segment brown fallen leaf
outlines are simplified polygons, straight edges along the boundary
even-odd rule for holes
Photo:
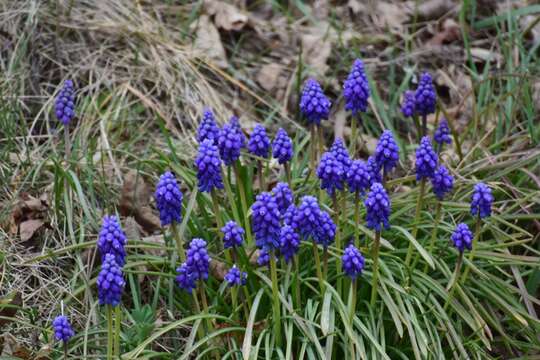
[[[439,46],[450,43],[457,40],[461,38],[461,32],[459,24],[452,19],[446,19],[443,23],[440,31],[435,34],[426,44],[428,46]]]
[[[193,44],[193,49],[196,56],[210,60],[217,66],[224,69],[228,68],[228,63],[223,45],[218,31],[215,25],[212,23],[207,15],[201,15],[198,20],[195,34],[196,38]]]
[[[119,204],[120,212],[123,216],[133,216],[137,222],[143,227],[145,231],[152,233],[160,228],[160,221],[158,217],[149,206],[152,190],[140,174],[139,174],[134,170],[130,170],[124,177],[124,181],[121,193],[120,206]]]
[[[223,281],[228,271],[226,264],[218,260],[213,259],[210,263],[210,271],[213,277],[214,277],[220,281]]]
[[[301,36],[302,50],[302,57],[308,65],[316,72],[318,76],[323,76],[326,72],[328,68],[327,61],[331,54],[334,35],[333,31],[328,23],[324,22],[320,22],[318,26],[308,29],[308,32]]]
[[[226,2],[222,1],[206,0],[205,3],[206,10],[208,14],[214,16],[214,22],[217,27],[226,31],[241,31],[248,23],[249,19],[247,15],[235,6]]]
[[[19,226],[19,230],[21,242],[25,242],[31,240],[38,230],[42,229],[41,228],[44,224],[43,220],[39,219],[34,219],[36,220],[28,220],[21,222]]]
[[[380,29],[385,30],[388,28],[392,33],[401,34],[403,30],[403,24],[409,20],[410,16],[410,10],[404,3],[391,3],[383,1],[378,1],[376,4],[376,10],[372,14],[374,24]]]
[[[269,91],[273,90],[277,86],[282,67],[280,64],[274,63],[266,64],[260,69],[257,75],[256,79],[259,84],[264,90]]]
[[[458,8],[459,5],[454,1],[450,0],[428,0],[418,2],[417,13],[418,18],[424,20],[438,19],[447,13],[453,10]]]

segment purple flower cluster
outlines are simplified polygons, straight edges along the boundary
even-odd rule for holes
[[[477,215],[481,218],[487,217],[491,215],[491,209],[494,198],[493,197],[491,189],[484,183],[480,182],[475,185],[473,193],[471,199],[470,211],[473,216]]]
[[[350,72],[344,84],[343,94],[346,101],[345,109],[351,111],[353,115],[359,112],[366,112],[368,101],[370,94],[369,84],[365,72],[363,63],[360,59],[356,59],[354,62]]]
[[[443,118],[440,122],[439,125],[434,134],[434,141],[440,145],[438,146],[442,146],[444,143],[449,144],[452,142],[450,134],[450,131],[447,120]]]
[[[224,249],[238,247],[242,246],[243,242],[243,238],[245,233],[244,229],[240,226],[234,221],[228,221],[221,229],[223,236]]]
[[[240,271],[240,269],[235,264],[227,273],[225,276],[225,280],[227,283],[229,287],[245,285],[247,278],[247,273],[245,272]]]
[[[320,188],[326,190],[329,196],[333,196],[336,190],[343,190],[344,184],[344,179],[346,174],[344,169],[342,163],[337,160],[333,152],[330,151],[323,154],[321,160],[317,169],[317,175],[321,181]]]
[[[306,118],[310,124],[320,125],[321,120],[328,119],[331,103],[324,94],[320,84],[314,79],[310,78],[305,82],[302,93],[300,103],[300,109],[302,113]]]
[[[347,182],[349,190],[352,193],[357,192],[362,194],[370,187],[371,183],[370,178],[370,174],[367,165],[364,161],[360,160],[354,160],[348,170],[347,175]]]
[[[272,194],[276,201],[279,210],[282,215],[285,212],[293,202],[294,199],[292,190],[290,188],[287,183],[282,182],[278,182],[272,190]]]
[[[71,80],[65,80],[63,87],[58,94],[55,101],[55,114],[58,120],[60,120],[64,125],[68,125],[75,115],[75,96],[74,92],[73,83]]]
[[[435,112],[436,102],[436,94],[435,89],[432,82],[432,76],[426,72],[421,75],[420,81],[416,90],[415,95],[415,106],[416,112],[420,115],[425,116]]]
[[[245,147],[246,138],[241,129],[238,118],[233,116],[228,123],[223,126],[219,133],[218,142],[219,153],[226,166],[232,165],[235,161],[239,159],[241,149]]]
[[[293,204],[291,204],[286,210],[283,215],[283,222],[285,225],[289,225],[295,229],[298,228],[297,224],[296,224],[294,219],[296,215],[297,209],[297,207]]]
[[[191,293],[194,288],[195,290],[196,284],[196,282],[194,277],[190,271],[189,270],[188,266],[184,261],[176,270],[177,274],[176,279],[177,282],[179,287],[189,293]]]
[[[347,172],[352,162],[348,151],[342,139],[336,138],[334,142],[330,149],[330,151],[338,162],[341,163],[344,171],[343,177],[343,181],[345,181]]]
[[[402,114],[406,117],[411,117],[415,115],[416,108],[415,99],[415,95],[414,91],[408,90],[404,93],[401,106],[401,110]]]
[[[300,238],[298,234],[294,230],[291,226],[286,225],[281,228],[280,235],[280,252],[283,256],[286,262],[290,262],[290,261],[295,255],[298,251],[300,246]]]
[[[197,131],[197,139],[200,144],[205,140],[209,140],[213,142],[211,143],[217,144],[219,133],[219,127],[217,126],[213,112],[208,108],[204,109],[203,117]]]
[[[336,233],[336,226],[329,214],[325,211],[321,211],[320,216],[318,227],[314,234],[313,239],[317,244],[321,245],[326,249],[330,244],[334,242]]]
[[[62,341],[66,344],[70,338],[74,336],[74,332],[66,316],[60,315],[55,318],[53,322],[53,328],[55,335],[56,341]]]
[[[264,158],[268,158],[269,154],[270,145],[270,141],[267,135],[266,130],[263,125],[257,124],[254,128],[249,140],[248,145],[248,151],[253,154],[260,157]]]
[[[358,249],[353,245],[355,244],[351,243],[345,248],[342,258],[342,269],[351,279],[355,280],[357,276],[361,274],[365,264],[364,258]]]
[[[451,236],[454,246],[462,253],[466,248],[471,250],[472,244],[473,235],[468,226],[464,223],[459,223]]]
[[[379,167],[384,168],[385,172],[389,172],[396,166],[399,159],[399,149],[390,130],[385,130],[382,134],[380,138],[376,147],[375,154],[375,159]]]
[[[269,264],[270,262],[270,255],[271,257],[270,251],[267,251],[269,250],[262,248],[264,249],[259,249],[259,253],[258,257],[257,262],[259,266],[264,266]]]
[[[372,185],[375,183],[382,183],[381,167],[377,162],[376,158],[374,156],[370,156],[367,161],[366,164],[367,169],[370,179],[370,185]]]
[[[285,130],[283,128],[279,128],[277,132],[274,140],[272,144],[272,157],[278,160],[279,164],[283,164],[291,160],[293,155],[293,145],[292,141]]]
[[[126,236],[117,220],[116,216],[103,216],[102,225],[98,238],[97,245],[101,255],[102,263],[104,261],[107,254],[112,254],[114,257],[116,262],[119,266],[123,266],[125,264],[126,250],[125,252]]]
[[[304,196],[301,200],[300,204],[294,214],[290,225],[299,232],[302,237],[306,240],[311,237],[313,241],[326,247],[334,241],[336,229],[336,226],[327,212],[321,210],[317,201],[313,196]]]
[[[192,276],[194,281],[200,280],[204,281],[208,279],[208,275],[209,269],[210,258],[207,251],[207,243],[202,239],[198,238],[194,238],[190,243],[190,247],[187,251],[185,264],[186,264],[188,276]]]
[[[183,195],[174,176],[171,172],[168,171],[161,175],[155,193],[155,198],[158,210],[160,215],[161,225],[164,226],[171,224],[173,221],[179,223],[181,222],[182,218],[181,212]]]
[[[419,180],[432,177],[434,173],[438,163],[438,157],[434,150],[433,150],[430,138],[428,136],[424,136],[421,140],[420,146],[416,150],[416,179]]]
[[[195,163],[197,170],[198,187],[201,192],[210,192],[215,189],[223,189],[223,185],[221,171],[221,161],[217,146],[209,138],[200,143],[197,157]]]
[[[280,222],[280,212],[276,200],[272,194],[268,192],[264,192],[256,196],[256,200],[251,207],[252,213],[252,218],[253,230],[255,237],[257,247],[268,250],[277,249],[279,246]]]
[[[454,179],[445,166],[441,165],[437,169],[434,173],[431,179],[433,190],[437,198],[441,201],[443,200],[445,195],[451,191],[452,192]]]
[[[365,198],[364,204],[366,208],[366,215],[367,227],[374,230],[379,231],[381,230],[381,223],[387,229],[390,227],[389,222],[391,203],[384,187],[379,183],[374,183],[371,187],[366,199]]]
[[[98,275],[97,282],[99,305],[109,305],[116,306],[120,303],[122,294],[125,284],[122,268],[116,263],[115,256],[112,254],[106,254],[102,264],[100,273]]]

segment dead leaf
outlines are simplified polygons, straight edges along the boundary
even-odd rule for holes
[[[281,72],[282,66],[276,63],[271,63],[269,64],[265,64],[260,70],[257,75],[256,80],[264,90],[269,91],[273,90],[277,86],[279,77]]]
[[[195,51],[196,55],[202,58],[206,58],[214,62],[217,67],[224,68],[228,68],[228,63],[223,45],[218,31],[214,24],[212,23],[207,15],[203,15],[198,18],[196,33],[196,38],[193,44],[193,50]]]
[[[334,124],[334,135],[335,139],[344,139],[346,123],[347,119],[347,111],[343,108],[342,108],[336,112],[333,117],[335,119]],[[351,121],[357,121],[357,119],[351,119]],[[349,137],[353,134],[348,132]]]
[[[457,9],[458,5],[457,3],[451,0],[429,0],[425,1],[418,2],[417,12],[418,19],[426,20],[437,19],[441,17],[455,8]]]
[[[446,19],[443,24],[440,31],[435,34],[425,45],[432,46],[439,46],[450,43],[457,40],[461,38],[461,33],[460,26],[452,19]]]
[[[19,224],[19,230],[21,242],[25,242],[29,240],[31,240],[34,235],[44,224],[43,220],[37,219],[35,220],[27,220]]]
[[[329,24],[321,22],[321,25],[311,28],[308,33],[303,34],[301,37],[302,49],[302,57],[309,66],[316,72],[318,76],[324,76],[328,68],[327,62],[332,50],[332,44],[334,36],[333,30],[331,30]]]
[[[372,14],[374,23],[377,27],[384,30],[388,28],[394,33],[402,33],[403,29],[403,24],[409,20],[410,16],[410,12],[409,8],[402,3],[390,3],[382,1],[378,1],[376,4],[376,9]]]
[[[497,63],[497,67],[501,66],[503,60],[502,57],[499,53],[496,53],[487,49],[476,47],[474,47],[470,49],[471,56],[475,59],[480,62],[489,62],[494,61]]]
[[[540,43],[540,22],[538,16],[531,15],[527,15],[520,18],[519,20],[520,26],[523,30],[524,36],[530,36],[532,39],[533,47]]]
[[[152,233],[160,229],[161,225],[159,217],[148,207],[142,207],[136,212],[135,217],[136,221],[149,233]]]
[[[361,13],[365,13],[366,12],[366,8],[364,3],[359,1],[360,0],[349,0],[347,4],[347,6],[352,13],[353,15],[357,15]]]
[[[12,215],[12,220],[15,225],[17,225],[26,220],[39,218],[43,218],[45,214],[49,207],[46,193],[42,194],[39,198],[36,198],[31,195],[27,193],[22,193],[19,200],[15,204],[13,208]]]
[[[223,281],[228,271],[227,265],[224,263],[218,260],[213,259],[210,263],[210,271],[213,277],[220,281]]]
[[[160,228],[160,221],[156,214],[151,209],[148,205],[149,205],[152,194],[152,190],[142,177],[136,170],[130,170],[124,177],[124,181],[121,193],[120,206],[119,204],[120,212],[123,216],[133,216],[138,223],[143,227],[145,231],[152,233]]]
[[[246,14],[239,9],[233,5],[223,1],[206,0],[205,5],[206,9],[209,15],[214,15],[214,22],[217,27],[226,31],[239,31],[243,29],[248,23],[249,18]]]

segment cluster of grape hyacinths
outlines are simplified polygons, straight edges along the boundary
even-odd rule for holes
[[[197,131],[197,139],[199,143],[201,143],[206,140],[210,140],[212,143],[217,144],[220,129],[217,124],[213,112],[209,108],[205,108],[203,113],[203,117]]]
[[[367,227],[380,233],[383,225],[387,230],[390,226],[389,221],[391,203],[386,191],[381,183],[374,183],[371,187],[366,199],[365,198],[364,204],[366,208],[366,217]]]
[[[270,262],[270,256],[271,256],[270,252],[266,249],[262,248],[264,249],[259,249],[259,254],[257,260],[257,264],[260,266],[265,266],[269,264]]]
[[[191,294],[193,290],[196,286],[196,282],[195,278],[189,269],[187,263],[183,262],[176,270],[177,274],[176,279],[179,287],[185,291]]]
[[[482,219],[491,215],[491,209],[493,201],[493,197],[491,189],[484,183],[480,182],[474,186],[474,190],[471,199],[471,203],[470,207],[471,215],[477,216]]]
[[[252,213],[252,226],[255,237],[256,245],[261,249],[269,251],[279,248],[280,220],[280,213],[278,205],[273,195],[268,192],[264,192],[256,196],[256,200],[251,207]]]
[[[241,149],[245,147],[246,139],[240,127],[238,119],[236,117],[232,117],[229,122],[223,126],[219,133],[218,140],[218,146],[221,159],[225,165],[230,166],[239,159]]]
[[[322,245],[325,250],[334,242],[336,234],[336,229],[337,229],[336,225],[330,216],[326,211],[321,211],[317,231],[315,231],[313,239],[317,244]]]
[[[317,169],[317,175],[319,178],[321,183],[320,184],[321,189],[325,189],[329,196],[333,197],[336,190],[343,190],[344,186],[344,179],[346,175],[345,169],[343,167],[342,163],[337,160],[333,152],[329,151],[324,153]]]
[[[114,257],[116,262],[119,266],[123,266],[125,264],[126,250],[125,252],[126,237],[116,217],[117,216],[103,216],[102,225],[98,238],[97,245],[101,255],[102,263],[104,261],[107,254],[112,254]]]
[[[247,273],[245,272],[240,271],[240,269],[235,265],[233,265],[233,266],[227,273],[224,278],[227,283],[229,287],[245,285],[245,284],[247,280]]]
[[[283,128],[279,128],[274,139],[272,143],[272,154],[273,158],[277,159],[279,164],[283,164],[287,163],[292,159],[293,153],[293,144],[291,139]]]
[[[359,112],[366,112],[370,92],[369,85],[362,60],[356,59],[353,64],[350,72],[343,86],[343,95],[346,102],[345,109],[351,111],[353,115]]]
[[[415,110],[419,115],[424,116],[431,114],[435,112],[436,102],[436,93],[435,89],[433,85],[432,78],[430,74],[425,71],[421,76],[420,81],[416,90],[415,95]]]
[[[293,213],[293,216],[289,224],[297,229],[302,237],[306,240],[311,237],[314,238],[319,230],[320,221],[322,212],[315,197],[307,195],[300,198],[300,204]]]
[[[473,235],[468,226],[464,223],[459,223],[456,227],[452,235],[451,234],[451,239],[454,245],[459,251],[461,253],[466,249],[471,250],[472,246]]]
[[[179,187],[175,177],[171,172],[167,171],[161,175],[155,192],[155,197],[156,203],[159,213],[161,224],[163,226],[169,225],[174,222],[176,223],[180,223],[182,219],[181,211],[183,195]]]
[[[364,258],[360,252],[354,245],[355,244],[351,243],[345,248],[342,258],[342,266],[343,272],[353,280],[357,279],[357,276],[361,275],[363,269],[365,265],[365,261]]]
[[[416,180],[423,180],[427,178],[431,178],[434,174],[438,163],[438,156],[434,151],[432,147],[430,138],[428,136],[424,136],[421,140],[420,146],[416,149]]]
[[[399,160],[399,149],[397,144],[394,139],[392,132],[389,130],[385,130],[382,134],[377,144],[375,151],[375,159],[379,167],[383,169],[385,173],[390,172],[397,164]]]
[[[434,193],[439,201],[443,200],[446,194],[452,191],[454,181],[453,177],[445,166],[441,165],[435,171],[431,179],[432,188]]]
[[[110,305],[115,307],[120,303],[122,294],[125,284],[125,282],[121,266],[118,265],[113,254],[106,254],[105,258],[102,264],[97,280],[98,293],[99,305]]]
[[[350,157],[349,153],[342,139],[337,138],[334,142],[330,149],[330,151],[338,162],[341,163],[344,172],[342,176],[342,180],[345,181],[347,172],[350,166],[352,161]]]
[[[264,158],[268,158],[270,146],[270,141],[267,135],[266,130],[262,125],[258,124],[254,128],[253,133],[252,131],[247,147],[249,152],[257,156]]]
[[[194,238],[190,243],[190,245],[186,255],[186,264],[188,272],[192,275],[195,281],[199,280],[204,281],[208,279],[209,268],[210,258],[207,251],[207,243],[202,239],[198,238]]]
[[[300,110],[309,123],[312,124],[319,125],[322,120],[328,119],[331,103],[325,95],[319,83],[314,79],[310,78],[305,82],[302,93],[300,103]]]
[[[371,183],[371,178],[369,170],[367,165],[364,161],[360,160],[353,160],[347,172],[347,184],[350,192],[355,193],[364,194],[366,190],[370,187]]]
[[[65,80],[63,87],[58,94],[55,101],[55,114],[58,120],[59,120],[66,126],[68,125],[75,115],[75,94],[73,86],[73,82],[70,80]]]
[[[234,248],[242,246],[244,239],[245,230],[234,221],[229,221],[220,229],[223,234],[223,240],[224,248],[226,249],[230,248]]]
[[[440,122],[438,127],[435,131],[434,136],[434,140],[438,145],[439,152],[445,142],[447,144],[451,144],[452,140],[450,134],[450,128],[449,128],[447,120],[443,118]]]
[[[366,165],[370,180],[370,186],[374,184],[375,183],[382,183],[381,167],[377,162],[376,158],[373,155],[367,158],[369,159],[367,160]]]
[[[195,165],[197,169],[197,173],[198,187],[201,192],[211,192],[215,189],[223,189],[223,183],[221,171],[221,161],[217,146],[209,139],[205,139],[200,144],[198,154],[195,161]],[[181,204],[181,196],[179,199]]]
[[[297,232],[292,227],[288,225],[284,225],[280,231],[280,252],[286,262],[290,262],[294,257],[298,251],[300,246],[300,238]]]
[[[58,341],[62,341],[67,344],[70,338],[74,336],[74,332],[69,321],[67,317],[63,315],[60,315],[55,318],[53,322],[53,328],[56,340]]]
[[[403,95],[403,97],[401,107],[401,111],[404,117],[408,118],[414,116],[416,111],[415,95],[415,91],[407,90]]]
[[[283,182],[278,182],[272,190],[272,194],[278,206],[278,208],[281,214],[284,214],[289,207],[293,202],[294,198],[293,193],[288,184]]]

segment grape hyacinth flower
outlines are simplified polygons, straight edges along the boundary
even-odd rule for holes
[[[344,144],[342,139],[336,138],[334,142],[330,149],[330,151],[334,156],[337,161],[341,163],[344,171],[343,176],[343,181],[345,181],[347,171],[351,165],[351,159],[348,151]]]
[[[451,237],[454,245],[461,253],[466,249],[471,250],[472,246],[473,235],[468,226],[464,223],[459,223],[456,227]]]
[[[104,262],[107,254],[111,254],[114,256],[116,263],[120,266],[124,266],[126,254],[125,248],[126,242],[126,236],[117,220],[116,216],[103,216],[102,225],[97,243],[98,248],[100,252],[102,262]]]
[[[312,196],[305,196],[300,199],[300,204],[294,213],[292,223],[298,230],[301,236],[306,240],[310,237],[314,238],[319,227],[321,216],[321,210],[317,201],[317,199]]]
[[[491,211],[493,200],[494,200],[491,189],[484,183],[480,182],[474,186],[474,191],[471,200],[470,211],[472,216],[478,215],[480,219],[482,219],[491,215]]]
[[[336,225],[330,216],[326,211],[321,211],[320,216],[318,227],[315,232],[313,239],[317,244],[322,245],[326,249],[332,242],[333,244],[336,234]]]
[[[355,244],[351,243],[345,248],[342,258],[342,266],[343,272],[353,280],[355,280],[357,276],[361,274],[365,264],[364,258],[358,249],[353,245]]]
[[[224,278],[227,283],[229,287],[245,285],[247,280],[247,273],[245,272],[240,271],[236,265],[236,263],[227,273]]]
[[[274,140],[272,143],[272,154],[273,158],[277,159],[279,164],[284,164],[288,162],[292,159],[293,153],[293,144],[291,139],[283,128],[279,128],[277,132]]]
[[[444,143],[449,144],[451,144],[452,140],[450,135],[450,131],[447,120],[443,118],[440,122],[438,127],[435,131],[434,136],[434,140],[438,145],[439,152],[442,147]]]
[[[116,263],[114,255],[110,254],[106,254],[105,259],[102,264],[100,272],[97,279],[98,296],[100,305],[110,305],[113,307],[117,306],[120,302],[125,284],[122,268]]]
[[[454,179],[445,166],[441,165],[437,169],[434,173],[431,179],[433,190],[438,200],[441,201],[443,200],[445,195],[451,191],[452,192]]]
[[[370,187],[371,183],[370,179],[371,179],[367,164],[361,160],[354,160],[351,164],[347,173],[347,182],[350,193],[356,193],[363,194]]]
[[[380,138],[376,147],[375,154],[375,159],[380,167],[383,168],[385,173],[389,172],[396,166],[399,159],[399,149],[390,130],[385,130],[382,134]]]
[[[386,230],[390,227],[389,222],[391,203],[384,187],[379,183],[374,183],[371,187],[366,199],[365,198],[364,204],[366,208],[366,215],[367,227],[378,232],[381,231],[381,223]]]
[[[293,193],[288,184],[283,182],[278,182],[272,190],[272,194],[274,197],[278,206],[280,213],[283,214],[289,207],[293,202]]]
[[[155,198],[158,210],[159,210],[161,225],[164,226],[168,225],[174,222],[180,223],[182,219],[181,213],[183,196],[175,177],[171,172],[167,171],[161,175],[155,193]]]
[[[70,338],[74,336],[74,332],[71,326],[67,317],[63,315],[60,315],[55,318],[53,322],[53,328],[55,335],[56,341],[62,341],[67,344]]]
[[[268,250],[264,249],[259,249],[259,254],[257,260],[258,265],[261,266],[265,266],[269,264],[270,262],[270,253]]]
[[[293,204],[291,204],[286,210],[283,214],[282,218],[285,225],[290,225],[293,229],[297,230],[298,226],[295,221],[296,211],[297,213],[297,207]]]
[[[343,94],[346,101],[345,109],[351,111],[354,116],[358,112],[366,112],[367,109],[368,99],[370,95],[370,91],[367,77],[365,73],[363,61],[357,58],[354,62],[350,72],[344,84]]]
[[[366,164],[367,170],[369,174],[370,180],[370,186],[374,184],[375,183],[382,183],[381,167],[380,166],[377,162],[375,158],[375,156],[370,156],[367,161]]]
[[[249,140],[248,145],[248,151],[253,154],[260,157],[264,158],[268,158],[270,146],[270,141],[267,135],[266,130],[263,125],[257,124],[254,128]]]
[[[344,177],[345,171],[342,165],[336,158],[332,152],[325,152],[322,157],[317,170],[317,175],[321,181],[320,188],[326,190],[329,196],[333,197],[336,189],[339,190],[343,190],[344,182]]]
[[[238,247],[242,246],[243,242],[243,238],[245,233],[244,229],[240,226],[234,221],[229,221],[220,229],[223,234],[223,241],[225,249]]]
[[[183,262],[176,270],[177,273],[176,280],[180,288],[191,294],[193,290],[196,286],[196,282],[195,278],[189,269],[187,263]]]
[[[222,128],[219,133],[218,140],[218,145],[220,157],[227,166],[232,165],[235,161],[239,159],[240,155],[240,150],[245,147],[245,137],[241,130],[239,123],[236,117],[232,117],[229,123],[225,124]]]
[[[217,145],[217,142],[220,130],[217,124],[213,113],[210,108],[205,108],[203,113],[203,117],[197,131],[197,139],[200,144],[205,140],[209,140],[213,142],[212,143]]]
[[[283,256],[286,262],[288,263],[291,261],[298,251],[300,246],[300,238],[298,234],[294,230],[291,226],[285,225],[281,228],[280,235],[280,252]]]
[[[194,281],[200,280],[204,281],[208,279],[208,275],[209,269],[210,258],[207,251],[207,243],[202,239],[198,238],[194,238],[191,242],[186,257],[186,264],[188,272],[193,275]]]
[[[198,154],[195,161],[195,165],[197,169],[198,189],[202,192],[211,192],[215,189],[223,189],[223,184],[221,170],[221,161],[217,146],[209,138],[200,142]]]
[[[415,114],[416,109],[415,100],[415,95],[414,91],[408,90],[403,94],[403,97],[401,105],[401,111],[404,117],[413,117]]]
[[[279,248],[280,218],[280,212],[275,198],[268,192],[264,192],[256,196],[256,200],[251,208],[252,212],[252,218],[253,230],[257,247],[268,250],[273,250]]]
[[[434,173],[437,166],[438,160],[438,156],[434,151],[432,147],[430,138],[428,136],[424,136],[421,140],[420,146],[416,150],[416,177],[417,181],[432,177]]]
[[[66,127],[75,115],[75,95],[73,86],[73,82],[70,80],[66,80],[62,88],[58,94],[55,101],[55,114],[58,120],[60,120]]]
[[[425,116],[435,112],[436,102],[436,93],[435,89],[433,85],[432,78],[430,74],[425,71],[421,76],[420,81],[416,90],[415,95],[415,104],[416,112],[421,115]]]
[[[320,84],[314,79],[310,78],[305,82],[302,93],[300,103],[300,109],[302,113],[306,118],[310,124],[320,125],[321,120],[328,119],[331,103],[324,94]]]

